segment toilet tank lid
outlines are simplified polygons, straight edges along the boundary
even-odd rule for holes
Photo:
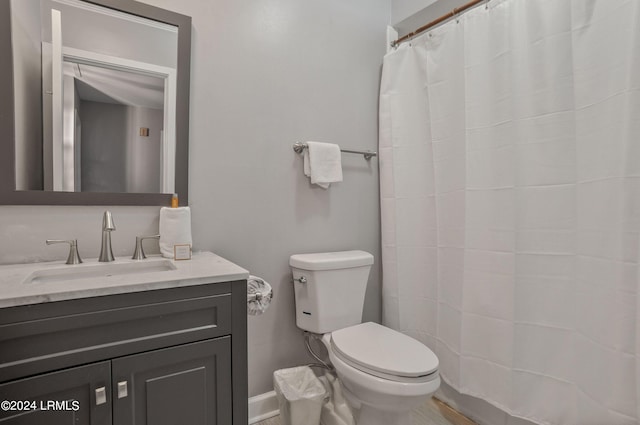
[[[373,255],[367,252],[359,250],[347,251],[321,253],[297,254],[290,256],[290,266],[304,270],[325,270],[340,269],[372,265],[374,261]]]

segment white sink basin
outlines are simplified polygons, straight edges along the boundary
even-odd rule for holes
[[[99,278],[108,278],[114,276],[128,275],[176,270],[175,264],[168,260],[161,260],[159,261],[147,261],[123,263],[110,263],[86,265],[75,265],[61,268],[45,269],[35,271],[26,277],[22,283],[25,284],[67,282],[73,280]]]

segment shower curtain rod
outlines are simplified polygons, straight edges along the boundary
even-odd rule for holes
[[[457,8],[455,8],[450,12],[423,26],[417,29],[412,32],[401,37],[391,43],[391,47],[395,47],[399,44],[449,19],[456,16],[470,8],[480,3],[484,2],[488,3],[489,0],[473,0]]]

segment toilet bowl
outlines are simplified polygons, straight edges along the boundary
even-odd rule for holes
[[[438,358],[430,349],[420,342],[399,332],[372,322],[361,323],[366,287],[373,256],[365,251],[344,251],[337,252],[293,255],[289,258],[293,274],[296,308],[296,322],[298,327],[310,332],[323,335],[322,339],[343,388],[345,397],[356,412],[356,425],[411,425],[410,412],[439,388]]]
[[[368,322],[323,335],[323,342],[327,348],[330,359],[345,390],[345,396],[356,413],[356,420],[359,425],[411,425],[410,412],[424,401],[439,388],[438,359],[430,349],[414,339],[378,324]]]

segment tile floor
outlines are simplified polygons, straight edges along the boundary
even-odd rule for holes
[[[476,425],[476,423],[470,420],[436,398],[433,398],[425,402],[425,403],[413,412],[413,425]],[[282,425],[278,416],[257,423],[256,425]]]

